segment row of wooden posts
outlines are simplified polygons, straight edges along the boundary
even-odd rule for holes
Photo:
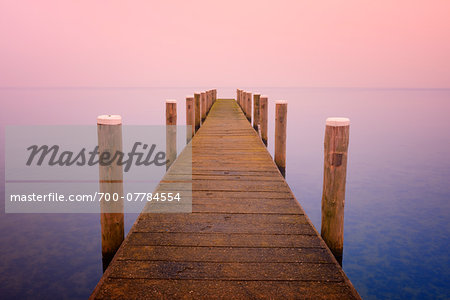
[[[217,94],[217,90],[216,89],[196,93],[192,96],[186,97],[186,126],[186,143],[189,143],[204,122],[213,104],[216,100]],[[165,169],[169,169],[172,164],[175,160],[177,156],[176,137],[176,126],[171,125],[177,125],[177,104],[176,100],[166,100],[166,157],[168,162]]]
[[[347,159],[350,120],[346,118],[327,118],[326,123],[324,146],[324,169],[322,203],[322,215],[321,234],[324,240],[338,261],[342,263],[344,212]],[[124,228],[123,201],[115,204],[123,207],[113,209],[114,213],[107,213],[113,208],[103,206],[112,204],[101,202],[102,251],[105,269],[124,239]],[[260,135],[263,142],[267,147],[268,139],[267,135],[268,103],[268,96],[253,95],[253,106],[251,93],[238,89],[236,100],[251,124],[253,107],[253,127]],[[217,89],[194,94],[186,98],[186,117],[187,129],[186,141],[189,142],[200,128],[211,108],[217,98]],[[122,120],[120,116],[114,115],[102,115],[97,118],[99,152],[111,152],[122,151]],[[275,110],[275,162],[283,176],[285,175],[286,155],[287,101],[276,101]],[[123,197],[122,165],[100,166],[100,192],[107,193],[117,193]],[[176,158],[176,126],[166,126],[166,156],[169,161],[168,169]],[[177,120],[176,100],[166,100],[166,125],[177,125]]]
[[[342,263],[345,192],[347,160],[349,137],[349,118],[327,118],[324,145],[324,169],[322,203],[322,211],[321,234],[324,240],[338,261]],[[253,127],[259,134],[266,147],[268,143],[268,97],[255,93],[252,100],[252,93],[237,88],[236,93],[236,100],[251,125],[253,120]],[[216,89],[196,94],[192,97],[186,97],[186,122],[192,129],[187,135],[187,143],[191,140],[195,132],[199,129],[217,96]],[[275,101],[275,151],[274,160],[281,173],[285,177],[286,158],[287,101]],[[166,112],[167,125],[173,125],[173,111],[177,112],[172,103],[167,103]]]
[[[326,124],[324,144],[324,173],[323,182],[321,235],[339,263],[342,263],[344,228],[344,213],[347,158],[349,139],[349,128],[350,122],[348,118],[334,118],[326,119]],[[267,147],[268,98],[257,93],[253,94],[253,106],[252,103],[252,93],[237,88],[236,100],[243,111],[247,119],[252,123],[252,105],[253,107],[253,127],[260,135],[263,142]],[[275,108],[275,151],[274,160],[281,173],[285,176],[286,160],[286,140],[287,118],[287,101],[276,101]]]
[[[187,129],[186,138],[188,143],[199,129],[205,120],[213,104],[217,98],[217,90],[213,89],[186,97],[186,121]],[[282,175],[285,176],[286,162],[286,140],[287,118],[287,101],[276,101],[275,138],[275,153],[274,160]],[[268,97],[255,93],[253,96],[253,127],[259,134],[264,144],[268,146]],[[166,100],[166,125],[169,125],[167,130],[166,138],[166,156],[169,162],[165,167],[169,168],[171,164],[176,158],[176,132],[174,128],[170,125],[176,125],[177,113],[176,104],[176,100]],[[251,124],[252,122],[252,93],[237,89],[237,96],[236,100]]]
[[[237,89],[236,101],[240,106],[249,122],[252,123],[252,106],[253,108],[253,127],[259,134],[263,142],[267,147],[268,143],[268,97],[257,93],[253,94],[253,106],[252,103],[252,93],[239,89]],[[286,141],[287,119],[287,101],[278,100],[275,105],[275,151],[274,160],[278,168],[285,178],[286,160]]]
[[[188,143],[199,129],[205,120],[212,106],[217,98],[217,89],[213,89],[204,92],[198,93],[194,93],[193,97],[190,96],[186,97],[186,123],[188,131],[186,135],[187,143]]]

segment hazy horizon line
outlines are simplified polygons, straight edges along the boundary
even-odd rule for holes
[[[93,90],[116,89],[120,90],[133,89],[174,89],[197,88],[203,88],[206,86],[196,86],[191,86],[0,86],[0,90],[78,90],[76,89],[85,90]],[[240,88],[262,88],[285,89],[339,89],[346,90],[344,89],[363,90],[450,90],[450,87],[376,87],[360,86],[362,87],[354,86],[240,86]],[[218,89],[220,88],[227,89],[238,88],[235,86],[212,86],[212,88]]]

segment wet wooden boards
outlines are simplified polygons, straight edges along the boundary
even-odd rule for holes
[[[200,298],[215,299],[219,298],[234,299],[256,298],[359,299],[358,294],[298,203],[273,161],[265,146],[235,101],[231,99],[222,99],[215,102],[206,120],[192,140],[192,214],[141,214],[93,292],[91,299],[131,298],[136,299],[164,298],[169,299],[181,298],[196,299]],[[167,189],[173,184],[185,179],[183,162],[176,160],[160,184]]]

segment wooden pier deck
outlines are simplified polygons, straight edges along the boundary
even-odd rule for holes
[[[134,225],[92,294],[91,299],[129,298],[138,299],[150,298],[231,299],[255,298],[290,299],[294,298],[321,299],[360,299],[358,294],[298,203],[258,135],[244,116],[236,101],[229,99],[219,99],[214,104],[205,122],[192,140],[192,214],[141,214]],[[163,181],[176,180],[177,160]]]

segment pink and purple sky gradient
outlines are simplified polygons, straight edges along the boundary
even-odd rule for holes
[[[450,0],[392,0],[372,1],[366,0],[326,1],[140,1],[0,1],[0,87],[120,86],[306,86],[450,88]]]

